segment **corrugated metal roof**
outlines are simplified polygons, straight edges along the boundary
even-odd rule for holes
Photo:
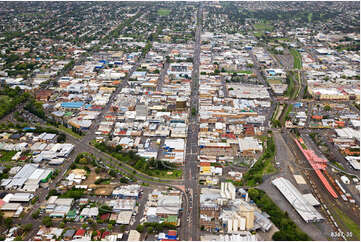
[[[299,214],[304,220],[304,221],[308,223],[309,222],[319,221],[324,219],[320,213],[307,201],[292,183],[288,180],[282,177],[273,180],[272,182],[277,188],[284,196],[296,210]]]

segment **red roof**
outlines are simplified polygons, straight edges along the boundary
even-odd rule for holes
[[[109,219],[110,215],[110,213],[107,213],[100,216],[101,221],[102,220],[106,220]]]
[[[224,137],[232,139],[236,139],[236,136],[232,133],[226,133],[221,135],[223,136],[221,137]]]
[[[210,162],[200,162],[200,166],[210,166]]]
[[[97,105],[93,105],[92,104],[91,109],[99,109],[99,110],[103,108],[102,106]]]
[[[0,207],[2,207],[6,202],[4,200],[0,199]]]
[[[103,235],[102,233],[102,238],[104,238],[109,235],[110,235],[110,232],[108,231],[104,231]]]
[[[313,114],[312,119],[320,120],[324,117],[319,115],[318,115],[314,115]]]
[[[169,230],[168,233],[168,235],[175,236],[177,235],[177,231],[175,230]]]
[[[75,234],[75,236],[84,236],[86,231],[87,230],[82,229],[78,229]]]

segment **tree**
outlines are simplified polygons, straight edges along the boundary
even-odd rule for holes
[[[37,211],[32,214],[32,218],[34,219],[38,219],[40,214],[40,209],[37,210]]]
[[[45,225],[47,227],[51,227],[52,225],[52,221],[50,217],[49,216],[45,216],[47,217],[44,217],[42,221],[43,225]]]
[[[98,232],[94,230],[91,235],[91,237],[92,239],[99,234],[98,233]]]
[[[108,230],[112,230],[113,229],[113,225],[109,223],[107,226]]]
[[[13,224],[13,220],[10,218],[6,218],[4,221],[4,223],[7,229],[8,227],[8,229],[11,228],[12,224]]]
[[[81,164],[88,164],[88,161],[86,157],[81,157],[83,158],[80,158],[78,162]]]
[[[57,138],[57,142],[60,143],[64,143],[66,141],[66,137],[65,134],[59,134]]]
[[[330,105],[325,105],[324,107],[324,111],[330,111],[331,109]]]
[[[99,215],[101,215],[112,212],[112,211],[111,207],[110,207],[106,205],[102,205],[99,209]]]
[[[128,179],[125,177],[121,177],[120,179],[120,183],[128,183]]]
[[[115,170],[111,169],[110,171],[109,169],[109,175],[113,177],[116,177],[117,176],[117,172]]]
[[[121,232],[124,232],[126,228],[126,226],[124,225],[120,225],[119,229],[120,229]]]
[[[32,230],[33,226],[33,224],[29,223],[31,224],[27,224],[23,226],[23,228],[24,232],[28,232]]]
[[[60,194],[56,191],[58,190],[53,189],[49,191],[48,196],[48,197],[53,196],[59,195]]]
[[[15,241],[22,241],[23,239],[21,235],[19,235],[15,237],[14,240]]]
[[[140,233],[144,232],[144,225],[139,224],[138,226],[137,224],[136,230]]]
[[[154,228],[152,226],[148,226],[150,227],[147,227],[147,233],[151,234],[152,233],[153,233]]]
[[[122,146],[121,145],[117,145],[116,148],[116,152],[120,153],[122,150]]]
[[[195,116],[197,112],[195,107],[192,107],[192,108],[191,112],[193,116]]]
[[[40,199],[38,198],[40,197],[36,196],[31,200],[31,204],[33,205]]]

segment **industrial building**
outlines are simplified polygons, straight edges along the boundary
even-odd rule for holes
[[[283,195],[294,208],[306,223],[316,222],[320,222],[324,220],[323,216],[312,206],[298,190],[290,181],[282,177],[280,177],[273,180],[272,183]]]
[[[16,172],[16,173],[13,177],[6,179],[1,180],[1,186],[6,190],[14,190],[34,192],[38,189],[41,182],[47,182],[50,177],[51,177],[53,170],[49,168],[44,169],[39,167],[37,164],[26,164]]]

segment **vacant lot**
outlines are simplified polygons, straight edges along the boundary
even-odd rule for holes
[[[94,191],[94,194],[100,196],[107,196],[111,195],[113,191],[116,186],[114,185],[106,184],[108,185],[96,185],[96,187]]]
[[[282,81],[278,79],[269,79],[267,80],[269,84],[282,84]]]
[[[81,184],[86,185],[88,185],[88,187],[94,189],[94,193],[97,195],[103,195],[103,196],[107,195],[111,195],[113,190],[115,187],[115,185],[111,184],[94,184],[97,179],[102,178],[107,178],[111,179],[111,178],[107,173],[101,172],[97,174],[96,172],[95,174],[95,168],[91,168],[91,170],[90,174],[87,175],[87,179]]]
[[[90,174],[87,175],[87,179],[83,182],[84,185],[88,185],[88,186],[92,184],[94,184],[98,177],[99,178],[110,178],[108,174],[106,173],[101,172],[101,173],[96,174],[95,172],[95,168],[91,168],[91,170]]]

